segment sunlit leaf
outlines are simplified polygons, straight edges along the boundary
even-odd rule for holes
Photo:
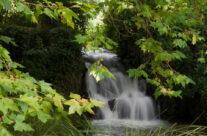
[[[75,98],[73,99],[80,100],[81,98],[81,96],[77,94],[75,94],[71,92],[70,94],[70,98]]]

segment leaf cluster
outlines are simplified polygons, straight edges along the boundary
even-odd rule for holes
[[[30,76],[28,73],[24,73],[16,69],[23,66],[17,63],[13,62],[11,58],[7,49],[2,46],[4,44],[11,44],[16,45],[12,38],[6,36],[0,35],[0,42],[3,42],[0,45],[0,135],[8,136],[12,136],[10,129],[17,131],[34,131],[30,124],[27,120],[30,118],[36,118],[44,123],[51,119],[57,119],[61,117],[67,115],[65,109],[69,109],[68,114],[74,114],[76,111],[80,116],[84,112],[88,112],[93,113],[92,107],[96,106],[100,107],[104,104],[96,100],[91,99],[90,101],[86,99],[82,99],[79,95],[71,93],[70,100],[66,99],[52,88],[50,84],[43,81],[39,81]],[[73,19],[79,19],[76,13],[71,10],[72,7],[67,7],[66,8],[62,2],[43,1],[45,2],[35,1],[35,2],[15,0],[4,0],[0,2],[0,10],[5,12],[5,16],[20,13],[31,19],[30,20],[35,23],[38,23],[38,15],[44,14],[48,16],[53,19],[58,20],[60,19],[62,23],[74,28],[74,23]],[[73,7],[80,8],[81,3],[75,2]]]
[[[130,77],[144,77],[146,81],[156,87],[154,94],[157,99],[161,95],[173,97],[181,97],[181,93],[187,85],[196,83],[192,79],[183,73],[176,69],[175,63],[184,61],[187,59],[186,52],[189,48],[193,48],[193,46],[200,46],[197,44],[205,41],[200,29],[204,24],[204,13],[199,8],[204,6],[206,2],[202,1],[196,2],[189,0],[173,0],[165,1],[161,0],[155,1],[139,1],[133,0],[129,1],[119,0],[114,1],[106,1],[105,5],[109,6],[108,11],[105,11],[105,17],[104,21],[106,25],[106,31],[112,39],[119,43],[118,50],[118,54],[125,59],[127,54],[131,59],[130,61],[134,61],[137,56],[139,57],[139,66],[132,66],[137,68],[127,70]],[[202,63],[205,63],[205,59],[202,57],[197,60]],[[125,45],[129,39],[131,45]],[[139,52],[134,52],[133,48],[137,48]],[[126,51],[132,48],[129,52]]]
[[[103,79],[106,78],[110,78],[115,79],[115,76],[109,71],[107,67],[106,67],[102,64],[101,63],[102,60],[100,60],[96,62],[90,67],[90,75],[92,75],[96,80],[98,82]]]
[[[27,73],[23,73],[17,70],[18,64],[12,64],[11,66],[12,62],[8,55],[9,55],[7,50],[1,46],[0,51],[1,61],[3,60],[1,69],[0,74],[0,103],[1,129],[0,134],[4,134],[9,136],[12,135],[7,129],[8,126],[13,126],[15,131],[34,131],[30,124],[26,122],[27,118],[32,117],[36,117],[44,123],[48,121],[47,120],[56,118],[65,112],[64,105],[69,105],[69,114],[73,114],[77,111],[81,116],[82,112],[87,112],[93,113],[92,108],[95,106],[100,106],[104,105],[101,102],[91,99],[90,102],[86,99],[82,99],[79,95],[71,93],[70,97],[74,99],[66,100],[62,95],[58,94],[55,90],[51,88],[49,84],[43,81],[37,81]]]

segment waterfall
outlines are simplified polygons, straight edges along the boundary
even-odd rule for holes
[[[105,125],[109,124],[113,125],[126,126],[127,124],[131,127],[131,125],[144,127],[149,126],[154,126],[159,125],[159,121],[156,116],[156,107],[154,102],[152,98],[146,95],[146,84],[144,80],[130,79],[124,69],[123,65],[119,61],[119,59],[116,54],[101,48],[102,52],[98,51],[93,52],[93,51],[86,52],[84,56],[86,68],[88,69],[85,80],[86,84],[86,90],[88,93],[90,98],[93,98],[105,102],[104,108],[101,108],[96,111],[96,120],[94,120],[95,123],[101,125]],[[95,62],[99,60],[99,59],[103,59],[103,63],[114,75],[116,79],[105,78],[97,83],[94,78],[95,77],[89,76],[90,71],[89,70],[91,65]]]

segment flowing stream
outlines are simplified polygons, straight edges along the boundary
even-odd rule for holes
[[[90,98],[93,98],[105,102],[104,108],[96,109],[96,118],[93,122],[94,125],[105,128],[110,127],[116,128],[125,127],[133,128],[140,127],[149,128],[160,125],[160,121],[157,117],[157,109],[154,100],[150,97],[146,95],[146,85],[144,80],[130,79],[125,71],[124,67],[122,65],[119,61],[119,59],[116,54],[113,53],[102,48],[102,54],[98,51],[94,52],[90,51],[84,54],[86,68],[88,69],[85,80],[86,82],[86,89],[88,93]],[[101,58],[105,61],[101,62],[113,73],[116,79],[112,79],[106,78],[102,80],[97,83],[93,77],[89,76],[89,72],[90,66]]]

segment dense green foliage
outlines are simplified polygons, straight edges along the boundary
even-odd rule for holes
[[[105,0],[107,1],[97,3],[103,15],[103,20],[102,24],[96,25],[93,28],[89,27],[86,35],[78,36],[78,40],[85,44],[85,47],[92,49],[99,47],[104,47],[117,53],[118,54],[128,70],[129,76],[137,78],[145,78],[148,83],[148,94],[154,94],[155,98],[160,98],[161,108],[165,110],[167,108],[168,112],[164,113],[167,118],[176,116],[183,119],[188,118],[190,122],[202,113],[202,117],[201,120],[206,119],[207,110],[206,105],[206,94],[207,90],[206,77],[206,40],[206,6],[207,0],[200,0],[196,1],[190,0],[145,0],[141,1],[133,0]],[[174,99],[169,99],[162,96],[167,96]],[[169,103],[173,106],[169,109]],[[99,35],[104,36],[104,38],[100,37]],[[90,38],[94,36],[96,38]]]
[[[65,132],[74,135],[83,135],[74,126],[70,119],[71,115],[76,113],[81,116],[84,111],[94,114],[92,108],[95,106],[101,107],[103,103],[92,99],[88,100],[76,94],[71,93],[68,99],[68,92],[77,92],[81,90],[84,70],[82,55],[82,46],[84,46],[86,51],[91,50],[96,50],[102,47],[117,53],[120,57],[128,70],[129,77],[134,78],[144,78],[151,86],[150,91],[161,103],[161,108],[168,107],[171,102],[170,114],[166,113],[167,117],[190,114],[190,118],[194,118],[201,113],[204,115],[202,119],[206,119],[207,111],[206,104],[207,96],[206,71],[207,47],[205,41],[207,20],[206,16],[207,6],[207,0],[144,0],[140,1],[136,0],[106,0],[102,2],[97,2],[95,6],[89,2],[80,0],[72,1],[60,1],[8,0],[0,0],[0,26],[1,24],[0,36],[0,135],[11,136],[14,131],[32,131],[36,128],[30,123],[32,119],[45,123],[49,120],[63,118],[67,121],[74,132]],[[101,64],[102,59],[97,62],[90,67],[90,75],[94,76],[97,81],[99,81],[106,77],[110,78],[114,78],[107,68]],[[99,24],[92,21],[86,25],[86,21],[89,15],[100,16],[99,12],[103,14],[103,22]],[[54,89],[50,86],[52,85],[43,81],[43,79],[53,84],[55,89]],[[55,88],[63,94],[57,93]],[[192,105],[198,107],[192,109]],[[163,96],[167,96],[174,99],[167,98]],[[25,72],[30,72],[31,76]],[[187,103],[191,105],[186,107]]]
[[[183,97],[183,100],[171,99],[173,100],[165,99],[161,99],[161,108],[166,108],[166,106],[171,113],[165,114],[169,117],[176,116],[183,118],[188,117],[192,120],[201,113],[205,113],[203,117],[205,118],[206,112],[206,94],[207,90],[206,79],[206,44],[204,39],[206,39],[206,19],[205,15],[206,7],[206,1],[204,0],[195,1],[187,0],[175,0],[141,1],[132,1],[117,0],[113,1],[105,1],[109,9],[104,11],[105,16],[104,20],[105,26],[105,34],[119,44],[117,51],[118,55],[122,58],[123,62],[129,70],[130,77],[144,77],[148,82],[154,86],[149,92],[157,88],[154,94],[156,98],[161,95],[173,97]],[[170,102],[172,107],[168,108]],[[192,104],[195,107],[192,109]]]
[[[128,46],[137,46],[139,52],[133,54],[135,55],[138,54],[140,61],[138,68],[128,70],[130,77],[143,77],[150,83],[157,87],[157,88],[154,94],[156,98],[161,95],[165,95],[177,97],[177,96],[181,96],[181,88],[185,88],[188,83],[195,84],[195,82],[185,75],[179,71],[176,71],[172,66],[174,62],[181,61],[186,58],[187,58],[183,50],[186,50],[200,41],[205,39],[199,35],[199,30],[197,29],[203,25],[203,18],[200,17],[201,13],[199,10],[194,7],[194,5],[187,1],[146,1],[141,2],[133,1],[129,2],[125,1],[113,1],[105,3],[110,6],[107,12],[106,10],[106,17],[105,22],[107,23],[107,27],[106,27],[110,37],[115,40],[121,40],[117,42],[127,39],[127,35],[132,38],[132,45],[127,45],[130,43],[122,43],[125,48]],[[118,21],[120,25],[112,25],[114,24],[118,24]],[[122,34],[123,31],[127,32],[122,35]],[[124,52],[123,48],[120,49]],[[180,86],[178,90],[177,86]]]
[[[26,67],[23,70],[28,72],[34,77],[41,80],[42,79],[53,84],[58,91],[67,92],[71,91],[76,92],[81,90],[82,81],[82,77],[84,72],[84,65],[81,52],[82,47],[75,42],[74,43],[75,30],[65,27],[59,27],[48,29],[32,27],[12,26],[7,26],[3,25],[1,33],[14,39],[15,43],[20,46],[7,45],[6,47],[9,51],[11,53],[11,57],[17,62]]]
[[[25,74],[17,70],[16,68],[21,65],[13,62],[9,56],[8,52],[5,48],[1,47],[1,69],[4,71],[1,71],[0,76],[1,98],[0,103],[1,119],[1,129],[0,134],[8,136],[12,135],[6,128],[13,125],[15,131],[34,131],[30,124],[25,122],[28,117],[36,117],[44,123],[49,119],[57,118],[62,115],[63,116],[68,113],[64,111],[63,105],[67,105],[71,107],[69,107],[69,114],[74,114],[76,111],[80,116],[84,110],[94,114],[91,108],[95,106],[101,106],[102,103],[92,99],[90,99],[90,103],[87,99],[82,99],[79,95],[71,93],[70,96],[72,99],[68,100],[63,97],[50,87],[50,84],[46,83],[43,81],[38,81],[33,78],[27,74]],[[5,71],[3,70],[5,67]]]
[[[68,33],[76,34],[70,29],[75,27],[75,23],[73,19],[79,20],[78,15],[69,8],[73,7],[88,11],[83,7],[88,5],[86,4],[81,7],[82,3],[76,2],[73,4],[68,4],[72,7],[67,7],[61,2],[46,1],[42,3],[38,1],[21,1],[17,0],[13,1],[8,0],[0,1],[1,18],[2,18],[1,22],[3,30],[1,31],[0,40],[0,110],[0,114],[1,118],[0,122],[0,135],[8,136],[12,136],[15,131],[23,132],[24,131],[34,131],[31,120],[35,119],[45,123],[49,120],[63,118],[69,123],[71,129],[72,135],[83,135],[74,126],[69,119],[71,115],[76,113],[81,116],[84,111],[94,114],[92,109],[94,106],[101,107],[103,103],[93,99],[88,100],[83,98],[79,95],[71,93],[70,94],[69,98],[65,98],[61,95],[51,88],[51,84],[35,79],[27,73],[22,72],[17,69],[24,67],[12,60],[8,51],[7,48],[12,52],[12,57],[19,62],[26,65],[27,67],[26,71],[30,72],[39,79],[45,78],[45,79],[54,83],[58,82],[59,88],[62,88],[66,90],[65,83],[60,79],[67,78],[65,77],[61,77],[57,74],[65,74],[65,76],[72,76],[72,75],[66,75],[68,71],[73,70],[75,74],[75,65],[82,64],[81,55],[81,47],[73,42],[73,36],[69,36]],[[72,28],[68,29],[66,28],[59,28],[48,30],[36,30],[32,28],[12,26],[6,26],[5,23],[11,18],[16,17],[21,18],[22,15],[28,19],[33,23],[38,23],[40,15],[44,14],[54,20],[59,20],[64,24]],[[57,68],[58,64],[63,65],[61,70]],[[55,77],[49,77],[49,75],[54,75]],[[53,65],[55,61],[57,65]],[[75,61],[80,61],[74,64]],[[77,75],[73,75],[79,78]],[[19,133],[17,134],[21,135],[23,134]],[[77,71],[80,70],[76,68]]]

